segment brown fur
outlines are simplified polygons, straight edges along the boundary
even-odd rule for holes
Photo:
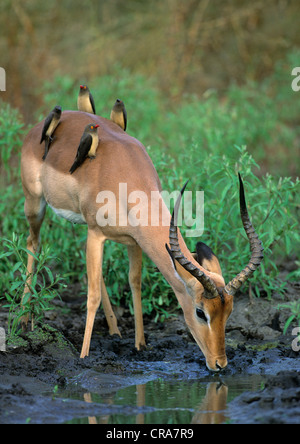
[[[96,202],[97,194],[103,190],[110,190],[118,197],[119,183],[128,183],[128,195],[131,191],[140,190],[150,196],[151,191],[161,191],[161,185],[156,171],[143,145],[107,119],[82,112],[64,111],[52,145],[45,162],[42,162],[39,140],[43,125],[43,121],[31,129],[25,140],[22,152],[21,173],[25,199],[25,212],[30,225],[30,234],[27,245],[30,251],[37,251],[40,227],[45,213],[45,201],[54,208],[71,211],[84,218],[88,226],[87,253],[88,295],[88,310],[86,328],[81,357],[88,355],[95,314],[102,298],[106,315],[111,333],[119,333],[102,277],[102,258],[104,243],[108,239],[127,244],[130,262],[129,279],[134,299],[136,326],[136,347],[139,349],[145,345],[141,308],[141,253],[142,249],[152,259],[172,287],[183,310],[186,321],[195,339],[205,355],[208,367],[217,370],[227,365],[225,350],[225,323],[232,309],[233,297],[226,296],[224,305],[219,299],[209,300],[203,297],[204,289],[199,282],[179,266],[176,271],[165,248],[169,235],[169,228],[161,225],[157,227],[147,226],[113,226],[99,227],[96,221],[96,212],[102,205]],[[86,125],[93,122],[99,125],[98,132],[101,142],[94,160],[85,162],[78,170],[76,175],[70,175],[69,170],[74,160],[81,136]],[[225,283],[218,267],[210,267],[210,272],[198,265],[214,281],[217,287],[224,287]],[[208,315],[210,319],[209,326],[199,321],[196,316],[196,307],[201,307]],[[181,236],[179,236],[180,246],[186,257],[196,265],[197,263],[187,248]],[[171,217],[164,203],[161,200],[161,212]],[[33,269],[32,256],[28,257],[28,273]]]

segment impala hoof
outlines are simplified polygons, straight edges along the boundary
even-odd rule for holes
[[[140,345],[136,345],[136,348],[138,352],[145,351],[147,348],[146,344],[138,344]]]

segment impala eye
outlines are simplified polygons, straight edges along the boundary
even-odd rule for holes
[[[199,308],[196,308],[196,313],[197,317],[207,323],[207,319],[205,314],[203,310]]]

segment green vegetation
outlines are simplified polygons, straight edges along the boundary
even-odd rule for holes
[[[280,304],[278,308],[281,309],[289,309],[291,313],[290,317],[288,318],[284,327],[284,333],[285,335],[289,327],[293,321],[296,321],[300,329],[300,301],[292,301],[292,302],[285,304]]]
[[[82,82],[90,84],[95,77],[109,75],[122,82],[124,66],[134,77],[138,73],[147,78],[155,78],[159,88],[176,107],[186,93],[200,95],[213,88],[222,93],[227,92],[229,83],[241,85],[254,81],[256,85],[272,74],[276,61],[284,61],[287,51],[300,47],[300,38],[298,22],[299,4],[297,0],[269,0],[249,2],[238,0],[225,1],[221,0],[170,0],[159,2],[155,0],[104,1],[86,0],[83,7],[82,0],[65,0],[46,2],[35,0],[0,0],[0,44],[1,66],[5,67],[9,76],[6,100],[23,112],[26,123],[33,122],[33,112],[42,105],[41,88],[47,78],[51,86],[51,90],[55,91],[54,74],[58,71],[73,78],[78,86]],[[124,99],[134,95],[131,89],[126,91]],[[289,66],[288,78],[291,71]],[[299,66],[298,62],[292,66]]]
[[[246,198],[251,219],[264,245],[265,257],[263,264],[251,281],[252,293],[270,298],[275,290],[284,296],[285,282],[279,279],[279,272],[286,260],[295,260],[299,257],[300,239],[298,227],[300,201],[299,197],[300,181],[296,176],[299,129],[292,123],[300,113],[299,96],[290,89],[290,67],[294,65],[299,54],[291,53],[285,61],[278,63],[273,74],[262,82],[229,87],[225,96],[221,97],[214,91],[209,91],[201,98],[191,95],[184,96],[176,107],[172,107],[154,83],[141,75],[134,75],[127,70],[116,66],[114,75],[93,78],[89,85],[95,99],[98,114],[107,117],[116,98],[124,100],[128,114],[128,132],[145,145],[162,181],[163,189],[171,191],[180,189],[186,180],[190,179],[188,191],[205,190],[205,231],[201,240],[210,246],[218,257],[226,280],[230,279],[248,263],[249,248],[239,215],[237,172],[241,173],[245,183]],[[18,162],[23,137],[26,132],[21,116],[13,109],[0,103],[0,122],[12,122],[9,126],[1,124],[0,140],[2,167],[0,236],[3,247],[0,257],[0,291],[14,313],[25,283],[25,268],[26,238],[28,229],[23,210],[24,199],[20,183]],[[86,227],[74,225],[56,216],[48,209],[41,232],[42,246],[33,280],[36,285],[30,304],[25,301],[26,310],[34,313],[39,318],[43,310],[49,308],[52,298],[63,291],[61,280],[70,287],[80,281],[82,294],[86,293],[86,277],[85,254]],[[161,320],[177,309],[177,302],[169,286],[145,256],[143,270],[143,311]],[[124,247],[107,242],[105,249],[104,272],[107,288],[113,304],[133,307],[127,279],[128,261]],[[65,109],[76,109],[78,86],[69,76],[56,75],[54,90],[50,81],[45,83],[42,89],[44,102],[32,120],[38,120],[58,103]],[[188,246],[193,252],[198,239],[186,238]],[[285,177],[284,171],[295,170],[294,178]],[[299,305],[292,308],[294,317],[299,318]],[[299,278],[299,271],[289,274],[290,279]],[[186,227],[182,229],[184,236]]]
[[[3,307],[9,309],[8,328],[8,334],[12,337],[16,335],[21,317],[28,316],[31,318],[32,331],[35,323],[39,323],[44,317],[44,313],[52,309],[51,301],[60,294],[62,287],[61,279],[58,274],[55,278],[47,265],[54,257],[50,251],[50,246],[45,247],[40,254],[36,255],[23,247],[25,240],[24,236],[18,238],[14,232],[11,240],[3,238],[0,240],[4,250],[0,254],[3,271],[2,287],[10,291],[4,291],[6,302]],[[36,267],[31,276],[27,275],[27,253],[31,254],[36,260]],[[20,306],[20,300],[28,283],[28,277],[32,278],[31,279],[30,291],[25,294]]]
[[[3,169],[8,182],[17,171],[11,171],[11,161],[13,157],[19,157],[16,156],[19,152],[22,145],[22,140],[24,132],[24,125],[21,119],[21,117],[17,110],[12,109],[10,105],[1,102],[0,121],[0,168],[0,172]],[[0,180],[1,189],[4,185],[4,175],[2,174]]]

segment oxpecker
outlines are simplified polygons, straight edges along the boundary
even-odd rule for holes
[[[87,112],[92,114],[96,114],[95,105],[93,97],[87,85],[80,85],[80,88],[77,102],[77,106],[79,111]]]
[[[110,118],[111,120],[119,126],[125,131],[126,131],[127,123],[127,114],[123,100],[117,99],[111,111]]]
[[[40,143],[44,142],[45,140],[45,151],[42,159],[45,160],[48,153],[49,147],[53,140],[53,135],[60,121],[62,110],[63,109],[59,106],[55,106],[55,107],[47,117],[45,120],[43,129]]]
[[[72,174],[85,160],[88,156],[91,159],[95,158],[96,151],[99,143],[99,140],[97,132],[98,124],[90,124],[85,127],[84,132],[81,138],[74,163],[73,164],[69,171]]]

